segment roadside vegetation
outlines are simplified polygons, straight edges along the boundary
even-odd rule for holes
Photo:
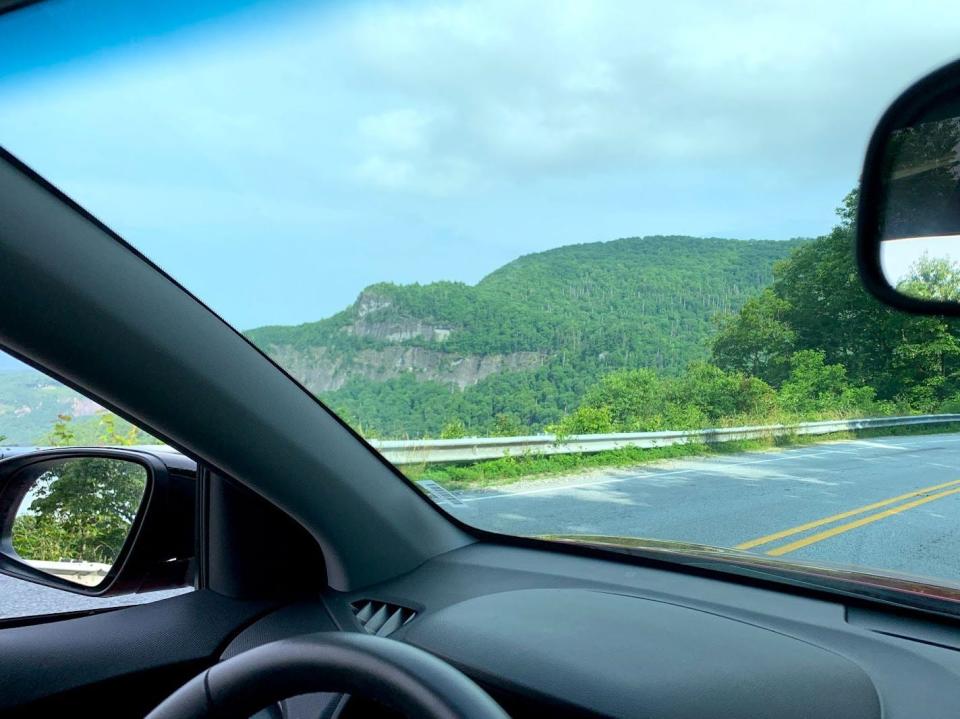
[[[865,429],[817,436],[792,434],[760,439],[710,443],[694,443],[655,448],[627,448],[597,453],[550,455],[530,454],[462,464],[430,465],[407,465],[402,468],[405,474],[413,480],[432,480],[453,491],[466,491],[498,488],[522,481],[586,473],[596,469],[625,468],[684,458],[718,456],[750,451],[773,450],[843,440],[912,435],[929,435],[960,432],[960,422],[940,425],[911,426]]]

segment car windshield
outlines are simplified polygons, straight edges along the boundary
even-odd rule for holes
[[[960,6],[941,2],[860,3],[638,2],[174,2],[155,5],[114,2],[40,2],[0,17],[0,144],[99,218],[206,302],[372,444],[431,500],[463,522],[499,533],[717,555],[919,578],[924,582],[960,588],[960,322],[893,312],[865,294],[851,253],[857,182],[866,139],[883,109],[910,81],[956,55]],[[5,444],[31,445],[62,431],[71,394],[11,358],[0,360],[0,434]],[[958,292],[960,269],[952,263],[911,256],[894,269],[899,281],[933,293]]]

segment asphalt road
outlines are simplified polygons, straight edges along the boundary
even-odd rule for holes
[[[0,575],[0,619],[41,615],[64,612],[81,611],[146,603],[182,593],[191,589],[154,592],[100,599],[42,586]]]
[[[780,451],[751,452],[720,457],[687,459],[638,468],[599,471],[592,474],[511,485],[498,491],[461,493],[448,509],[466,521],[494,531],[525,535],[554,534],[588,534],[634,536],[738,548],[788,559],[870,567],[960,582],[960,433],[833,442]]]
[[[561,478],[518,483],[496,491],[461,493],[444,506],[467,522],[496,531],[521,535],[558,534],[626,535],[730,547],[791,559],[871,567],[960,582],[960,434],[940,434],[825,443],[781,451],[753,452],[709,458],[695,458],[630,469],[607,470]],[[172,594],[163,592],[108,599],[92,599],[0,576],[0,617],[14,617],[154,601]]]

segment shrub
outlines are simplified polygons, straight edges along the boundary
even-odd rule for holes
[[[440,435],[440,439],[458,439],[466,436],[467,431],[464,423],[460,418],[455,418],[446,423],[441,430]]]

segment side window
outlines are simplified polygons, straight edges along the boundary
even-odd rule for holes
[[[100,584],[124,545],[143,496],[147,471],[137,463],[115,458],[76,458],[41,461],[16,474],[24,486],[9,535],[9,547],[26,563],[46,573],[87,587]],[[36,447],[105,446],[118,447],[160,443],[152,436],[108,411],[82,395],[0,351],[0,456],[10,458]],[[153,601],[183,592],[189,588],[102,598],[84,596],[0,574],[0,620],[86,610]]]

